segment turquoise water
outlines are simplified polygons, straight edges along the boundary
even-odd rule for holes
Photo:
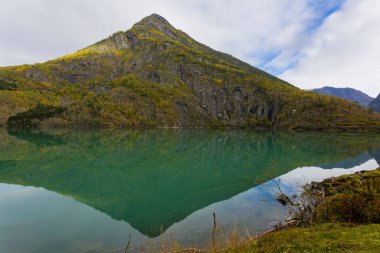
[[[173,237],[182,245],[203,245],[209,241],[212,225],[212,212],[216,214],[222,233],[236,227],[243,233],[261,233],[286,217],[288,211],[275,200],[276,190],[279,184],[284,192],[292,193],[300,190],[300,186],[310,181],[363,169],[374,169],[380,165],[380,135],[357,135],[314,133],[278,133],[235,130],[96,130],[78,131],[58,130],[46,132],[8,132],[0,128],[0,252],[123,252],[131,233],[131,249]]]

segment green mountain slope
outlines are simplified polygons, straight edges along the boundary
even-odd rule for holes
[[[153,14],[136,24],[128,31],[115,33],[110,37],[73,54],[40,64],[0,68],[0,125],[6,125],[10,117],[32,109],[32,113],[23,114],[10,120],[11,125],[37,125],[41,123],[51,126],[57,125],[108,126],[190,127],[194,126],[211,127],[229,126],[244,127],[269,127],[303,129],[337,129],[352,130],[363,129],[376,130],[380,129],[380,115],[370,112],[365,108],[341,99],[323,96],[311,92],[303,91],[281,80],[236,59],[232,56],[215,51],[208,47],[197,42],[181,31],[176,29],[160,16]],[[49,105],[52,111],[63,111],[59,114],[45,113],[50,108],[44,108],[41,112],[35,108],[38,104]],[[19,119],[26,116],[26,120]]]

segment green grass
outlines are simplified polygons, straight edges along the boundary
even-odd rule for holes
[[[224,251],[225,252],[239,252],[241,253],[256,252],[332,252],[336,253],[341,252],[374,252],[372,253],[379,252],[380,246],[380,224],[360,225],[328,223],[326,224],[318,225],[308,228],[303,229],[299,228],[292,228],[270,234],[259,239],[237,248]]]

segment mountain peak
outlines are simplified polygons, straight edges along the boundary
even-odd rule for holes
[[[163,17],[158,14],[154,13],[142,19],[140,22],[146,22],[161,23],[161,24],[164,23],[168,24],[168,21]]]
[[[156,29],[165,34],[169,33],[167,32],[175,30],[175,29],[166,19],[161,16],[157,14],[153,14],[144,18],[133,26],[133,28],[142,28],[146,29],[147,28],[151,28]]]
[[[108,38],[98,42],[91,46],[94,49],[99,52],[104,52],[110,49],[119,49],[132,48],[138,44],[139,38],[144,37],[157,38],[157,36],[168,37],[174,40],[178,40],[181,32],[171,25],[166,19],[161,16],[157,14],[151,14],[133,25],[132,28],[126,31],[120,31],[115,33]]]

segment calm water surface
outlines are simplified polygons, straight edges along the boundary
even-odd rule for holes
[[[287,210],[274,199],[278,185],[288,194],[300,191],[302,185],[315,180],[365,169],[378,168],[380,161],[380,135],[357,135],[314,133],[277,133],[234,130],[230,131],[214,130],[157,130],[83,131],[9,132],[0,128],[0,252],[123,252],[131,233],[131,249],[173,236],[182,245],[203,245],[209,241],[212,228],[212,212],[216,214],[222,233],[236,227],[243,233],[255,234],[267,230],[287,216]]]

